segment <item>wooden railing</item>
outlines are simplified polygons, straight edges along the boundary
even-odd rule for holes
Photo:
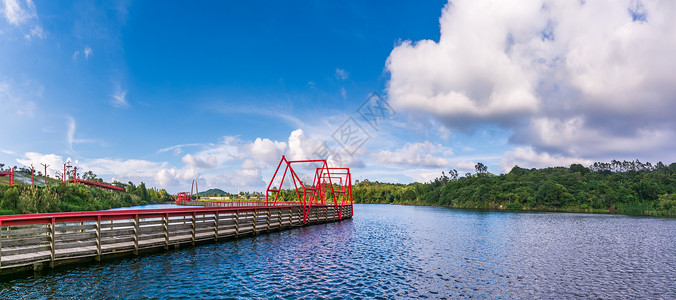
[[[99,261],[104,256],[112,254],[137,254],[141,251],[174,247],[199,242],[239,237],[312,224],[330,222],[352,217],[352,206],[317,205],[310,208],[308,222],[303,224],[303,207],[298,205],[281,206],[231,207],[197,207],[162,209],[101,211],[83,212],[0,216],[0,270],[35,266],[47,264],[52,267],[62,262],[88,258]]]

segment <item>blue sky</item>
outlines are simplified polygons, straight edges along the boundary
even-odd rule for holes
[[[584,4],[561,1],[480,1],[368,2],[323,2],[319,1],[164,3],[133,1],[60,3],[52,1],[2,0],[0,8],[0,163],[21,166],[46,162],[56,166],[68,159],[108,180],[135,181],[177,192],[188,189],[193,178],[197,178],[202,188],[216,187],[228,190],[262,190],[282,153],[292,158],[314,158],[323,141],[336,154],[329,158],[333,164],[352,167],[355,178],[398,182],[427,181],[450,169],[471,173],[476,162],[484,162],[493,173],[508,172],[515,163],[523,167],[542,167],[615,158],[673,162],[675,124],[668,112],[673,110],[676,97],[673,51],[676,45],[673,22],[668,20],[675,9],[670,3],[644,3],[640,1],[588,1]],[[370,137],[354,154],[346,154],[332,134],[352,117]],[[357,111],[374,91],[390,105],[391,111],[375,128],[369,126]]]

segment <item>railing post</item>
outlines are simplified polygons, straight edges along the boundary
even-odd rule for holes
[[[214,217],[215,218],[214,223],[214,227],[215,241],[218,241],[219,235],[219,213],[217,212],[215,212]]]
[[[270,230],[270,219],[271,215],[269,207],[266,211],[266,229],[268,233]]]
[[[192,216],[191,225],[191,240],[192,246],[195,246],[195,237],[196,231],[195,233],[196,221],[196,217],[195,212],[193,212],[191,218]]]
[[[2,262],[2,221],[0,221],[0,268],[1,270]]]
[[[138,214],[136,214],[134,220],[134,255],[138,255],[139,243],[139,223]]]
[[[237,210],[235,213],[235,219],[234,217],[235,223],[235,237],[238,238],[239,234],[239,230],[238,232],[239,226],[238,227],[239,221],[239,215]]]
[[[96,227],[96,240],[97,254],[95,258],[95,260],[100,262],[101,260],[101,215],[97,216]]]
[[[50,267],[54,269],[55,263],[55,218],[53,218],[52,217],[50,225],[49,223],[50,231],[49,233],[50,237]]]
[[[257,216],[258,212],[254,209],[253,214],[253,234],[256,235],[256,230]]]
[[[162,217],[164,230],[165,239],[165,243],[164,247],[166,251],[167,250],[169,249],[169,239],[168,220],[168,214],[164,214],[166,215]]]

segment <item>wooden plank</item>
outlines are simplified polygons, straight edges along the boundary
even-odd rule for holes
[[[33,235],[51,232],[49,228],[45,226],[46,227],[30,228],[20,229],[8,230],[10,231],[2,230],[1,232],[2,238],[10,238],[18,236],[29,235]]]
[[[164,223],[164,221],[162,219],[154,220],[141,219],[139,222],[139,226],[144,227],[142,226],[151,225],[163,225]]]
[[[58,223],[56,223],[55,229],[57,233],[62,232],[71,232],[80,231],[95,230],[96,228],[96,224],[74,225],[69,225],[65,226]]]
[[[10,248],[2,249],[1,254],[3,257],[15,255],[20,254],[30,254],[42,251],[48,251],[52,248],[48,245],[42,245],[44,246],[26,247],[22,247]]]
[[[47,234],[42,236],[24,237],[19,238],[3,239],[2,244],[3,248],[5,247],[26,246],[39,245],[48,243],[50,240],[50,238]]]
[[[152,239],[161,238],[159,237],[164,238],[164,232],[162,229],[162,232],[151,234],[149,234],[139,235],[138,240],[139,238],[139,243],[143,241],[152,240]]]
[[[44,251],[31,255],[18,255],[3,257],[3,268],[10,266],[18,267],[21,264],[41,262],[46,262],[50,260],[51,256],[50,251]]]
[[[180,231],[189,230],[192,228],[192,224],[173,224],[168,226],[170,232],[171,231]]]
[[[151,227],[140,227],[138,231],[138,232],[140,235],[144,234],[161,232],[163,233],[164,231],[164,227],[160,226],[153,226]]]
[[[83,233],[66,233],[58,234],[55,236],[55,240],[57,243],[60,242],[76,241],[80,240],[95,239],[96,237],[96,232],[87,232]]]
[[[77,241],[66,243],[57,243],[55,246],[55,250],[59,250],[77,248],[87,247],[92,246],[96,247],[96,240],[90,240],[86,241]]]
[[[103,231],[101,233],[103,238],[108,237],[113,237],[123,235],[133,235],[134,233],[134,228],[132,227],[133,228],[123,229],[119,229]]]
[[[128,242],[132,242],[134,241],[134,237],[133,236],[129,236],[127,237],[119,237],[106,239],[102,239],[101,242],[102,245],[107,245],[119,243]]]
[[[62,259],[68,259],[86,257],[91,257],[96,256],[97,252],[96,246],[95,245],[91,246],[83,247],[78,247],[66,249],[61,250],[56,252],[55,256],[57,257],[57,260]]]

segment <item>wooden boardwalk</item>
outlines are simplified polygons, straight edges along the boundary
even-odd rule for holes
[[[45,265],[53,267],[59,264],[84,260],[94,260],[99,261],[106,256],[137,255],[141,252],[159,250],[205,242],[236,238],[313,224],[332,222],[352,217],[352,205],[319,205],[311,206],[308,211],[307,222],[303,222],[307,208],[299,205],[280,206],[236,207],[195,207],[166,209],[128,210],[5,216],[0,217],[0,272],[41,268]]]

